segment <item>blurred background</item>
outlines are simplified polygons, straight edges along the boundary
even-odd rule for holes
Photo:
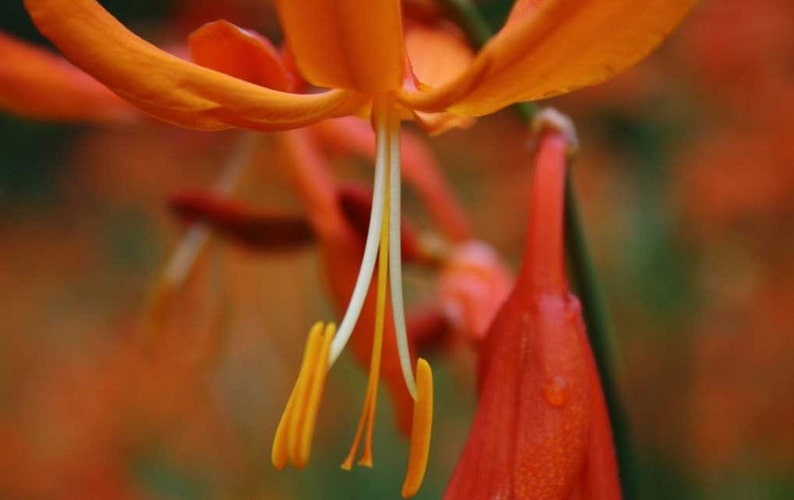
[[[234,147],[236,132],[200,133],[151,122],[127,126],[85,126],[28,121],[0,112],[0,444],[0,499],[342,499],[397,498],[408,448],[394,428],[387,398],[381,398],[375,442],[375,469],[338,470],[354,431],[366,376],[347,358],[330,375],[310,465],[307,470],[276,473],[268,462],[272,436],[298,368],[306,330],[314,320],[334,317],[319,276],[314,248],[264,253],[221,241],[214,244],[189,287],[198,291],[186,311],[208,300],[224,317],[218,329],[206,326],[212,320],[198,314],[167,356],[146,357],[136,347],[137,331],[148,295],[184,228],[167,210],[166,199],[177,190],[210,187]],[[573,172],[589,237],[614,323],[618,381],[636,445],[639,499],[794,499],[794,126],[794,4],[783,0],[703,0],[654,56],[611,82],[548,102],[574,118],[583,147]],[[465,205],[479,236],[515,265],[522,249],[531,172],[525,128],[506,110],[469,128],[426,139]],[[161,45],[177,44],[202,23],[222,17],[278,39],[276,17],[266,0],[107,1],[101,2],[136,32]],[[473,352],[459,344],[433,359],[437,385],[435,425],[430,469],[419,499],[439,498],[464,441],[474,407]],[[300,213],[265,145],[241,194],[261,205]],[[41,44],[19,1],[0,3],[0,29]],[[480,3],[494,24],[504,17],[511,2],[495,0]],[[361,161],[341,160],[339,170],[369,175]],[[409,286],[421,290],[426,277],[408,275]],[[417,210],[408,192],[409,215]]]

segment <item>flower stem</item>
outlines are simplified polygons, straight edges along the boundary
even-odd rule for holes
[[[582,304],[585,323],[599,372],[613,430],[623,496],[627,500],[636,498],[636,462],[627,418],[622,406],[615,381],[612,336],[608,312],[589,251],[577,199],[569,168],[565,186],[565,237],[566,252],[575,288]],[[493,31],[471,0],[441,0],[457,24],[464,30],[473,46],[480,49],[493,35]],[[530,124],[539,110],[539,106],[533,103],[523,102],[514,105],[513,109],[525,123]]]
[[[620,475],[621,487],[624,499],[629,500],[636,497],[637,486],[636,461],[628,419],[620,399],[614,375],[614,355],[613,336],[607,308],[587,243],[578,201],[575,192],[570,167],[565,182],[565,242],[569,265],[575,284],[576,292],[579,297],[590,343],[599,372],[610,419]]]
[[[481,14],[477,7],[469,0],[442,0],[440,3],[444,6],[453,19],[466,34],[472,44],[478,49],[486,43],[494,34],[493,30]]]

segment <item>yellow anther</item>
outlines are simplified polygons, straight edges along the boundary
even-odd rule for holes
[[[299,375],[279,423],[273,443],[271,459],[275,468],[281,471],[289,461],[297,468],[303,468],[308,462],[311,450],[311,443],[327,374],[329,347],[335,332],[335,325],[331,324],[324,326],[322,322],[318,322],[310,330]]]
[[[413,496],[421,486],[425,473],[429,455],[433,413],[433,390],[432,371],[426,360],[419,358],[417,362],[417,396],[414,405],[408,464],[406,475],[402,489],[402,497],[407,498]]]

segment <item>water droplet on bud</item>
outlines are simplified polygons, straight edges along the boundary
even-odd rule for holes
[[[554,376],[551,381],[547,383],[543,389],[543,397],[550,406],[558,408],[564,406],[567,401],[568,392],[566,380],[560,376]]]

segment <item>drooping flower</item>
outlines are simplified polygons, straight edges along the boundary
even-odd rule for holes
[[[302,78],[312,85],[332,90],[303,94],[251,82],[178,59],[136,37],[93,0],[25,0],[25,5],[38,28],[74,63],[145,112],[175,125],[210,130],[238,127],[269,131],[303,127],[327,118],[357,114],[370,116],[378,139],[373,205],[363,259],[347,311],[335,335],[334,328],[314,328],[294,395],[284,417],[287,422],[280,430],[290,444],[281,458],[302,464],[311,428],[325,371],[337,359],[353,332],[368,294],[375,266],[378,261],[376,321],[370,382],[356,444],[364,431],[371,435],[389,283],[395,335],[406,386],[416,401],[418,420],[428,435],[416,438],[415,445],[426,447],[429,436],[427,396],[431,390],[428,365],[419,359],[420,384],[415,380],[406,336],[402,297],[400,234],[400,120],[411,117],[440,129],[459,123],[455,120],[427,120],[425,114],[481,116],[518,101],[548,97],[602,81],[644,57],[678,22],[695,0],[608,1],[518,0],[505,26],[470,62],[459,58],[462,67],[447,68],[442,75],[412,71],[411,64],[418,61],[407,48],[399,0],[368,2],[357,0],[283,0],[276,2],[285,37]],[[404,495],[414,494],[418,476],[409,474]],[[426,459],[427,449],[413,448],[410,455]],[[364,463],[370,463],[365,445]]]
[[[480,352],[480,397],[469,437],[445,495],[446,500],[513,499],[619,499],[621,495],[609,421],[596,367],[587,339],[579,302],[569,289],[565,273],[563,236],[564,188],[569,141],[562,131],[551,129],[541,133],[536,163],[526,248],[516,285],[491,326]]]

